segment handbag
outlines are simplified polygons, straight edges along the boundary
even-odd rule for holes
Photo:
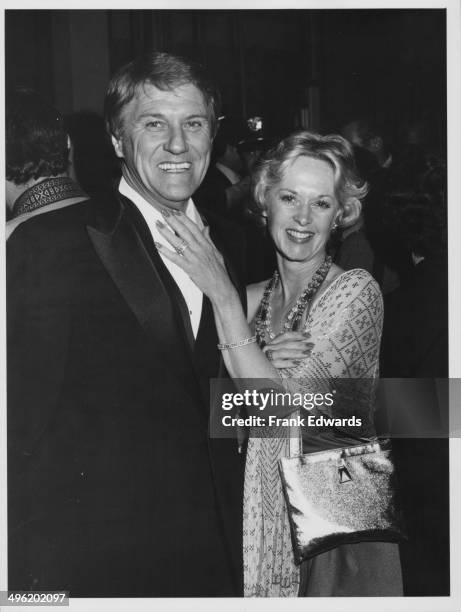
[[[406,538],[402,515],[398,502],[394,466],[391,459],[390,440],[375,440],[368,443],[279,459],[279,467],[291,529],[295,559],[297,563],[343,544],[350,544],[366,541],[388,541],[395,542]]]

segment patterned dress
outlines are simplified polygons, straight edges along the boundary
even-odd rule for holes
[[[293,433],[287,427],[281,427],[269,437],[253,437],[251,430],[247,452],[244,497],[244,596],[277,597],[347,595],[402,595],[401,575],[397,544],[373,542],[342,546],[304,562],[299,566],[294,563],[290,528],[278,470],[278,459],[293,452]],[[306,320],[304,329],[309,331],[314,347],[311,355],[294,368],[279,370],[286,388],[291,392],[325,392],[331,389],[332,382],[354,379],[356,384],[363,380],[365,384],[352,403],[334,404],[327,416],[338,417],[362,416],[363,426],[352,430],[331,427],[299,431],[298,443],[304,453],[359,443],[374,436],[373,411],[374,379],[378,378],[379,352],[383,314],[382,298],[378,285],[367,271],[355,269],[343,273],[337,277],[314,304]]]

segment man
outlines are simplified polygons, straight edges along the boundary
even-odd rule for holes
[[[200,67],[166,53],[151,53],[123,67],[111,80],[105,102],[106,121],[123,174],[117,195],[38,216],[16,229],[8,244],[8,432],[9,504],[9,589],[69,590],[72,597],[231,596],[240,595],[241,565],[241,461],[235,440],[210,440],[208,436],[209,378],[224,375],[210,303],[182,272],[159,255],[154,242],[164,242],[156,227],[162,209],[183,211],[202,228],[207,222],[198,215],[191,198],[207,171],[220,98]],[[242,246],[233,228],[209,217],[210,235],[223,254],[232,277],[237,280]]]
[[[393,160],[388,136],[384,136],[386,130],[375,121],[368,117],[360,117],[349,122],[341,128],[341,134],[352,144],[358,175],[368,183],[369,190],[359,219],[351,226],[346,228],[341,232],[334,261],[340,267],[347,270],[359,267],[371,273],[379,284],[382,292],[386,295],[399,285],[399,276],[394,263],[395,259],[389,248],[389,241],[382,238],[382,200],[386,187],[387,176]],[[398,247],[392,242],[393,253]]]
[[[33,216],[80,202],[89,198],[78,184],[68,176],[68,167],[70,147],[70,141],[65,129],[63,119],[60,113],[31,90],[18,89],[6,96],[6,200],[8,221],[6,229],[7,239],[19,225]]]
[[[241,180],[242,163],[236,147],[239,130],[239,122],[232,117],[221,117],[219,124],[219,129],[214,140],[210,166],[204,180],[195,194],[194,200],[199,208],[205,211],[210,210],[228,218],[236,215],[232,207],[233,202],[230,197],[232,186],[238,184]]]
[[[388,135],[389,131],[389,126],[381,125],[376,121],[369,117],[359,117],[351,121],[342,127],[341,134],[355,146],[367,150],[374,158],[379,167],[386,169],[391,166],[393,159]],[[370,172],[373,170],[373,164],[368,164]]]
[[[273,247],[271,242],[258,225],[254,215],[251,194],[251,178],[247,174],[242,180],[240,173],[245,170],[239,153],[237,149],[237,143],[244,132],[244,127],[237,117],[222,117],[219,123],[219,130],[213,144],[213,149],[210,166],[203,182],[194,196],[194,201],[199,209],[205,213],[212,212],[230,220],[240,227],[244,233],[247,250],[245,254],[245,283],[249,284],[266,279],[272,274],[275,266],[275,256]],[[262,140],[256,145],[262,147]]]

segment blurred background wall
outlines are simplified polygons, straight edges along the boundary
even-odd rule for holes
[[[391,120],[396,117],[401,121],[422,117],[433,122],[434,137],[443,141],[446,127],[445,11],[436,9],[418,10],[367,10],[151,10],[6,10],[6,86],[25,85],[35,89],[66,113],[88,110],[101,112],[104,93],[110,74],[120,65],[146,50],[157,49],[185,55],[202,61],[214,75],[222,90],[226,113],[243,116],[262,115],[273,133],[278,135],[300,126],[324,131],[333,130],[358,114],[385,115]]]

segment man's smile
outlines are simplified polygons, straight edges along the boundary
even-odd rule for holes
[[[189,162],[163,162],[159,163],[157,167],[161,170],[165,172],[172,173],[180,173],[188,171],[193,165]]]

